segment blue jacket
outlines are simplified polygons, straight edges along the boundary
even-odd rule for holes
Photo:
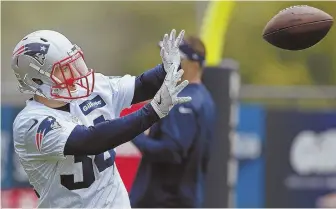
[[[202,207],[203,201],[203,194],[206,171],[214,129],[215,115],[215,105],[207,89],[201,84],[189,84],[178,96],[191,96],[193,100],[189,103],[177,105],[170,111],[169,115],[151,127],[149,135],[141,134],[132,141],[139,148],[143,155],[132,189],[130,196],[132,207],[140,207],[144,208],[153,207],[158,208],[171,207]]]

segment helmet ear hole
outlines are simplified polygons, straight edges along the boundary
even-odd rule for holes
[[[43,84],[42,80],[34,78],[32,78],[32,81],[39,85],[42,85]]]
[[[45,42],[49,42],[44,38],[40,38],[40,40],[44,41]]]
[[[15,60],[16,67],[18,67],[19,59],[19,57],[16,57]]]

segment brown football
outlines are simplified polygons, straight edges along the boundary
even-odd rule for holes
[[[285,9],[281,11],[270,20],[265,27],[263,31],[263,37],[266,41],[275,46],[283,49],[290,50],[300,50],[308,48],[315,45],[325,37],[329,31],[333,24],[333,17],[328,14],[327,13],[316,8],[304,5],[300,6],[293,6]]]

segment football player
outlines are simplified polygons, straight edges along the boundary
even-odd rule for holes
[[[115,158],[115,147],[131,140],[162,118],[166,116],[174,105],[190,101],[191,97],[177,97],[178,93],[188,85],[188,80],[177,85],[183,74],[183,70],[178,70],[180,62],[179,46],[184,34],[184,30],[175,38],[176,31],[172,30],[169,37],[166,33],[163,39],[164,46],[160,52],[163,63],[137,77],[126,75],[122,77],[109,77],[95,72],[86,66],[82,50],[77,45],[73,44],[63,35],[57,32],[48,30],[40,30],[25,36],[15,47],[12,58],[12,67],[19,83],[20,92],[33,94],[33,98],[26,102],[26,106],[17,116],[13,125],[13,133],[15,150],[25,171],[39,198],[38,207],[45,208],[130,208],[129,197],[114,162]],[[151,102],[132,114],[118,118],[121,110],[131,105],[152,98]]]

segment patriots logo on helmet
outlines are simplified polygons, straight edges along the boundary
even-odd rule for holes
[[[40,123],[35,137],[37,149],[40,151],[41,151],[42,144],[44,136],[52,130],[56,129],[61,128],[61,125],[57,122],[55,118],[51,116],[49,116],[46,118]]]
[[[46,44],[34,42],[33,43],[29,43],[22,46],[17,50],[16,51],[14,54],[18,55],[24,53],[22,54],[27,55],[35,59],[40,65],[44,65],[45,61],[46,55],[48,52],[50,45],[51,44]]]

